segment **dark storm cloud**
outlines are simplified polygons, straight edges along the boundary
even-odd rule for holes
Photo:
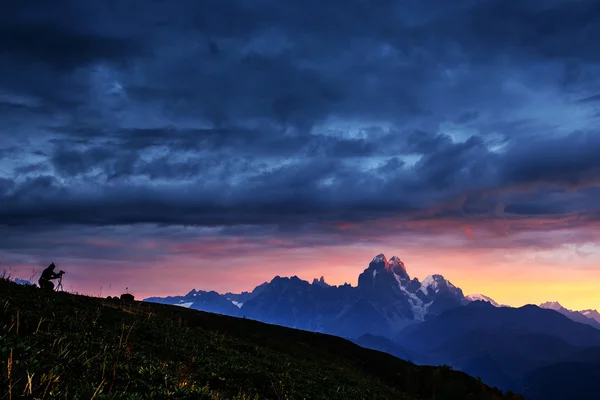
[[[25,62],[46,62],[55,67],[62,68],[71,68],[87,64],[95,61],[104,60],[120,59],[132,52],[133,46],[118,39],[97,37],[83,33],[67,31],[63,27],[36,23],[30,24],[17,23],[13,25],[4,25],[0,27],[0,55],[21,59]]]
[[[33,229],[44,224],[106,226],[146,223],[151,224],[244,227],[246,234],[270,227],[287,232],[318,231],[333,222],[362,222],[390,218],[469,218],[475,214],[493,218],[537,216],[594,215],[594,187],[600,183],[598,116],[596,106],[599,26],[593,22],[600,14],[597,1],[541,2],[464,1],[307,1],[289,5],[275,1],[137,1],[43,1],[12,2],[0,18],[0,195],[0,223]]]
[[[0,18],[0,56],[21,61],[25,63],[47,63],[51,68],[68,69],[84,66],[97,61],[119,61],[134,55],[141,50],[131,38],[114,36],[106,26],[98,28],[94,22],[93,9],[85,7],[84,3],[63,0],[51,3],[35,0],[27,0],[13,3],[5,7],[3,14]]]
[[[486,187],[486,180],[494,179],[495,155],[489,153],[487,147],[480,137],[474,136],[461,143],[441,142],[445,144],[425,154],[416,166],[420,177],[427,186],[440,190],[452,188],[481,187]]]
[[[517,183],[534,184],[538,183],[555,184],[568,186],[591,185],[600,185],[600,132],[594,131],[592,132],[575,132],[562,138],[550,140],[541,138],[520,143],[516,142],[512,143],[508,150],[508,154],[504,161],[503,170],[504,179],[509,183]]]

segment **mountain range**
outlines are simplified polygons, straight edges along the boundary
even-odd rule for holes
[[[277,277],[258,286],[250,292],[220,294],[213,291],[192,290],[184,296],[150,297],[144,301],[176,305],[204,311],[249,318],[294,328],[333,334],[352,339],[368,334],[392,338],[403,329],[449,310],[477,301],[486,302],[496,307],[507,307],[482,294],[464,295],[461,289],[439,274],[430,275],[422,281],[410,277],[403,262],[396,255],[388,260],[382,253],[372,259],[368,266],[358,277],[358,287],[347,284],[338,286],[328,285],[323,276],[310,283],[297,277]],[[546,302],[539,307],[552,309],[575,321],[587,324],[600,329],[600,314],[595,310],[574,311],[568,310],[556,302]]]
[[[277,276],[269,282],[256,287],[253,291],[239,294],[228,293],[221,295],[213,291],[207,292],[193,290],[183,296],[174,296],[163,298],[153,297],[144,301],[176,305],[234,316],[240,316],[294,328],[334,334],[353,339],[368,333],[391,338],[407,326],[424,321],[445,311],[468,304],[471,300],[465,297],[462,290],[438,274],[428,276],[421,282],[416,278],[410,277],[403,262],[396,255],[388,261],[384,254],[380,254],[373,258],[366,269],[359,275],[358,286],[345,285],[333,286],[326,283],[323,277],[310,283],[295,276],[289,278]]]
[[[572,311],[552,302],[515,308],[503,305],[482,294],[464,295],[461,289],[439,274],[430,275],[421,281],[410,277],[404,264],[398,257],[387,258],[379,253],[358,277],[358,285],[329,285],[323,277],[309,282],[296,277],[277,277],[258,286],[251,292],[221,294],[194,290],[183,296],[149,298],[144,300],[252,319],[293,328],[342,336],[364,347],[381,351],[421,365],[448,364],[454,368],[482,378],[486,384],[523,394],[534,400],[564,399],[564,392],[578,399],[597,399],[595,384],[582,384],[579,378],[600,370],[600,314],[594,310]]]

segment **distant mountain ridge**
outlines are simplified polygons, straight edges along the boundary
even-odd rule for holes
[[[421,324],[413,326],[403,331],[397,339],[414,349],[421,351],[429,351],[453,340],[464,337],[466,333],[477,331],[512,331],[520,333],[543,334],[549,334],[567,342],[574,346],[600,346],[600,330],[594,328],[585,324],[575,323],[567,317],[551,310],[541,308],[534,305],[528,305],[516,308],[495,307],[485,301],[475,301],[464,307],[451,310]]]
[[[393,341],[415,356],[414,361],[423,364],[448,364],[473,376],[480,376],[486,384],[530,395],[533,400],[555,400],[568,398],[561,395],[566,390],[572,392],[572,398],[590,399],[590,384],[580,385],[577,376],[590,376],[587,366],[595,371],[600,367],[600,331],[587,324],[577,322],[554,310],[528,305],[518,308],[496,307],[487,301],[474,301],[466,306],[450,310],[426,321],[403,330]],[[557,389],[556,394],[544,389],[544,379],[551,380]],[[384,351],[395,351],[393,347],[380,345]]]
[[[22,279],[17,278],[13,279],[13,282],[21,285],[32,286],[35,284],[31,282],[31,281],[23,279]]]
[[[175,305],[183,307],[226,315],[235,316],[240,316],[240,309],[233,301],[229,300],[224,296],[214,291],[208,292],[192,289],[189,293],[183,296],[169,296],[164,298],[158,297],[151,297],[144,300],[144,301],[164,304]]]
[[[551,309],[556,311],[566,316],[574,321],[590,325],[600,330],[600,314],[595,310],[574,311],[564,308],[557,300],[552,302],[547,302],[540,304],[540,308]]]
[[[479,301],[484,301],[489,303],[496,307],[508,307],[510,306],[500,304],[498,303],[494,300],[487,296],[480,294],[473,294],[465,296],[470,302]]]
[[[583,310],[579,312],[588,318],[590,318],[600,323],[600,314],[597,310],[587,309],[589,310]]]

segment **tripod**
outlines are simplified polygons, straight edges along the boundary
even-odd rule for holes
[[[58,279],[58,281],[57,285],[55,289],[57,291],[63,291],[62,278],[62,273],[61,275]]]

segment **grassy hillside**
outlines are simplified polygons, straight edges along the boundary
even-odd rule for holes
[[[470,376],[442,367],[419,367],[381,352],[365,349],[341,338],[279,327],[252,321],[189,310],[180,307],[138,302],[126,306],[114,301],[62,293],[45,294],[33,287],[27,287],[0,280],[0,399],[35,398],[104,399],[112,398],[281,399],[520,399],[489,388]]]

